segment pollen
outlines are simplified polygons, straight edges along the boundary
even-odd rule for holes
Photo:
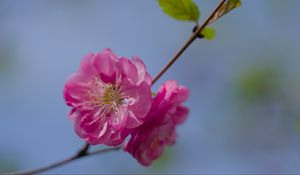
[[[116,107],[122,104],[123,99],[120,92],[120,88],[118,86],[111,84],[109,84],[103,87],[104,89],[104,93],[102,98],[101,99],[101,103],[104,104],[112,105],[116,105]]]

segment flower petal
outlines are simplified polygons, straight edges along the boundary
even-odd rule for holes
[[[88,78],[85,76],[87,75],[75,73],[70,76],[65,84],[64,89],[64,97],[67,104],[67,105],[75,107],[73,106],[75,106],[86,98],[86,92],[89,87],[88,82]]]
[[[134,112],[129,111],[128,114],[128,118],[126,124],[126,128],[131,129],[131,128],[135,128],[139,126],[143,123],[143,120],[137,118],[133,113]]]
[[[178,106],[177,108],[176,106],[176,111],[172,118],[176,125],[177,124],[182,124],[186,119],[189,113],[189,109],[187,107],[183,106]]]
[[[118,60],[117,59],[115,55],[109,50],[105,50],[101,52],[96,54],[93,59],[93,65],[102,80],[107,83],[115,81],[116,71],[116,64]]]
[[[149,85],[153,84],[152,83],[152,80],[150,75],[149,74],[146,70],[146,67],[142,60],[138,57],[133,57],[132,60],[133,63],[136,67],[138,74],[138,80],[137,84],[139,84],[143,82],[144,81]]]
[[[85,74],[91,75],[91,76],[96,74],[96,71],[93,66],[93,60],[95,55],[92,53],[90,53],[86,55],[83,59],[80,64],[80,71]]]
[[[149,111],[150,110],[152,101],[151,88],[146,82],[141,83],[139,86],[133,86],[128,82],[124,81],[123,83],[122,90],[123,96],[133,99],[132,101],[131,99],[131,103],[128,103],[128,110],[133,112],[136,118],[145,118]]]
[[[126,121],[128,116],[128,112],[126,108],[127,107],[121,106],[120,107],[116,109],[116,110],[111,113],[111,116],[109,116],[109,123],[111,127],[115,130],[119,130],[124,127],[125,127]]]
[[[127,81],[128,80],[134,85],[136,85],[138,82],[138,71],[136,67],[131,60],[130,60],[126,58],[121,58],[117,65],[118,65],[118,69],[121,70],[122,76],[123,77],[125,77]]]

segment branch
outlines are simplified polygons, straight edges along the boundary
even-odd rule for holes
[[[89,144],[86,143],[76,154],[70,157],[60,161],[54,163],[46,166],[34,169],[8,173],[8,175],[30,175],[39,173],[44,172],[48,170],[53,169],[57,167],[62,166],[71,162],[82,158],[100,154],[110,152],[119,150],[121,147],[121,146],[110,148],[89,152],[88,153]]]
[[[170,60],[166,65],[158,74],[153,80],[152,83],[152,85],[156,83],[161,76],[171,67],[174,63],[183,53],[193,42],[198,36],[198,34],[202,32],[202,31],[210,22],[218,12],[224,4],[226,1],[227,0],[222,0],[220,3],[212,13],[205,21],[201,26],[197,26],[197,28],[195,31],[186,42],[178,51]]]

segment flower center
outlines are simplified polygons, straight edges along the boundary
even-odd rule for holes
[[[102,98],[101,99],[101,103],[104,104],[113,105],[113,107],[117,107],[122,104],[123,99],[120,93],[120,88],[117,86],[112,84],[108,84],[103,87],[104,89],[104,93]]]
[[[101,81],[100,81],[98,77],[94,77],[91,81],[90,88],[87,92],[87,95],[89,99],[87,102],[83,102],[82,105],[83,105],[88,109],[95,110],[95,108],[98,112],[99,117],[106,115],[112,112],[114,112],[118,114],[120,113],[119,108],[121,105],[125,105],[125,106],[134,104],[138,99],[133,98],[132,96],[123,94],[122,91],[121,85],[120,85],[116,83],[108,83],[106,84]]]

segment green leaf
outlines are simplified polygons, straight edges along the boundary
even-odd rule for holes
[[[217,12],[212,18],[209,22],[210,23],[214,22],[215,21],[224,15],[236,8],[240,6],[241,6],[242,2],[241,0],[227,0],[221,7]]]
[[[202,37],[208,40],[210,40],[214,39],[215,35],[216,34],[215,29],[208,27],[207,27],[203,29],[201,33],[201,36],[204,36]]]
[[[171,17],[177,20],[189,21],[193,21],[197,23],[199,19],[200,13],[197,5],[191,0],[157,0],[160,6],[165,13]]]

